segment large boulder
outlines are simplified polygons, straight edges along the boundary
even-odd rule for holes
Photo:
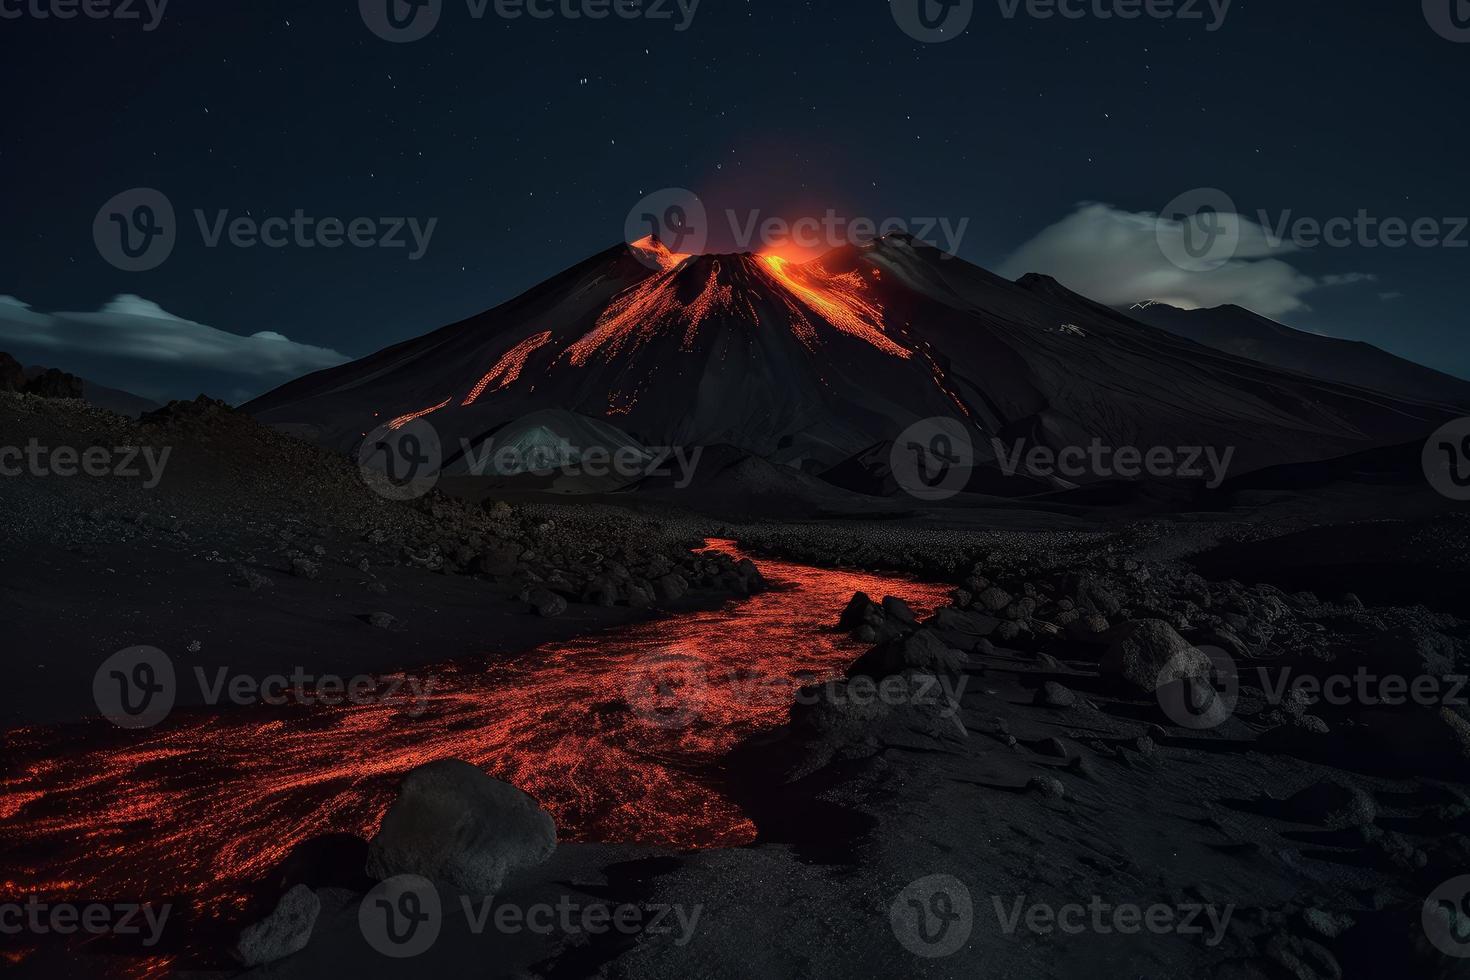
[[[415,768],[404,777],[398,796],[369,845],[367,871],[373,878],[384,879],[401,874],[417,874],[458,893],[489,897],[500,889],[508,872],[541,864],[556,850],[556,830],[552,819],[532,797],[460,760],[444,759]]]
[[[883,617],[882,609],[864,592],[860,591],[855,593],[840,616],[838,622],[839,628],[846,630],[854,630],[866,625],[871,626],[881,622]]]
[[[568,604],[565,598],[544,588],[537,588],[530,591],[527,600],[534,611],[543,618],[554,618],[567,612]]]
[[[677,601],[689,591],[689,584],[687,580],[677,573],[670,573],[656,579],[654,583],[656,596],[662,602]]]
[[[1212,665],[1208,657],[1178,634],[1169,624],[1160,620],[1146,619],[1128,622],[1117,628],[1110,637],[1111,643],[1099,664],[1101,673],[1140,693],[1152,694],[1165,684],[1176,681],[1208,682]]]
[[[231,951],[232,956],[245,967],[253,967],[273,962],[291,955],[306,947],[321,909],[320,898],[308,887],[301,883],[284,894],[273,910],[266,918],[243,929]]]
[[[946,606],[939,609],[927,624],[946,644],[966,650],[973,650],[981,639],[991,637],[1003,623],[998,618],[988,614]]]
[[[932,631],[922,628],[911,633],[887,641],[866,652],[848,671],[848,677],[864,675],[876,678],[881,678],[910,669],[955,674],[963,669],[965,658],[963,654],[950,648]]]

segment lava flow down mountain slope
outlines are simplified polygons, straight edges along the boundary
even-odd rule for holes
[[[995,469],[994,441],[1048,446],[1234,446],[1236,473],[1280,463],[1334,457],[1373,446],[1420,438],[1453,413],[1448,409],[1270,367],[1151,328],[1036,275],[1012,282],[904,236],[891,236],[867,245],[842,247],[801,265],[770,255],[677,255],[652,238],[605,251],[493,310],[353,362],[298,379],[243,406],[261,420],[349,453],[375,428],[428,418],[444,444],[448,471],[464,461],[463,448],[495,444],[526,418],[580,418],[581,429],[603,440],[652,446],[725,446],[817,475],[887,445],[920,419],[952,418],[972,431],[978,469]],[[1048,487],[1023,477],[1008,484],[1019,493]]]

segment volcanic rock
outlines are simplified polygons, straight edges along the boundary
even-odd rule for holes
[[[1113,678],[1141,693],[1151,694],[1168,681],[1185,679],[1207,681],[1211,668],[1209,659],[1185,640],[1167,623],[1157,620],[1139,620],[1125,624],[1119,628],[1100,664],[1102,674]]]
[[[957,673],[963,668],[964,658],[962,654],[946,646],[943,641],[930,630],[922,628],[907,635],[888,640],[865,653],[848,671],[848,677],[863,675],[879,678],[898,673],[910,668],[935,672]]]
[[[443,759],[413,769],[404,778],[397,798],[384,817],[379,832],[370,843],[366,871],[379,880],[401,874],[418,874],[455,891],[480,897],[496,894],[508,873],[545,862],[556,848],[556,830],[552,819],[532,797],[461,760]]]
[[[1366,791],[1341,779],[1323,779],[1287,798],[1282,805],[1286,815],[1299,822],[1316,824],[1335,829],[1372,824],[1377,815],[1376,804]]]
[[[568,605],[567,600],[561,596],[546,589],[537,588],[531,591],[527,600],[537,614],[545,618],[553,618],[561,615],[566,612]]]
[[[308,943],[321,908],[320,898],[305,884],[295,886],[282,896],[275,908],[266,918],[243,929],[231,953],[238,962],[247,967],[254,967],[285,958],[305,948]]]

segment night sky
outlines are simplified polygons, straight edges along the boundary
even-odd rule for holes
[[[266,330],[354,358],[488,308],[621,239],[628,210],[646,194],[675,185],[698,191],[721,226],[725,207],[791,217],[834,209],[849,216],[969,219],[958,254],[991,268],[1088,201],[1131,213],[1155,212],[1192,187],[1223,188],[1245,213],[1447,219],[1470,212],[1465,173],[1470,147],[1461,101],[1470,75],[1470,46],[1439,35],[1416,0],[1235,0],[1217,31],[1202,0],[1202,20],[1004,17],[999,0],[978,0],[966,33],[944,44],[919,43],[903,32],[882,0],[702,0],[686,32],[674,20],[600,20],[471,18],[465,0],[447,0],[437,29],[418,42],[391,45],[368,31],[356,1],[171,0],[154,31],[139,21],[37,19],[29,10],[38,0],[3,0],[1,70],[8,101],[0,151],[7,203],[0,247],[0,292],[43,312],[96,311],[119,294],[135,294],[179,317],[245,336]],[[1358,247],[1301,249],[1282,259],[1319,283],[1284,320],[1304,329],[1367,341],[1448,372],[1470,376],[1464,305],[1470,248]],[[409,262],[406,249],[205,248],[192,211],[237,215],[438,218],[424,257]],[[160,268],[131,274],[108,265],[93,244],[93,220],[106,200],[135,186],[160,189],[179,212],[179,243]],[[104,365],[85,351],[55,350],[47,360],[162,394],[208,385],[237,398],[286,379],[260,373],[233,379],[215,363]]]

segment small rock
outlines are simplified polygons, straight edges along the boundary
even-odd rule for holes
[[[1063,759],[1068,758],[1069,753],[1061,740],[1053,736],[1041,741],[1037,747],[1038,753],[1055,758]]]
[[[243,929],[231,953],[236,960],[246,967],[253,967],[277,961],[302,950],[308,943],[321,908],[321,901],[310,888],[303,884],[294,887],[284,894],[268,917]]]
[[[839,628],[847,630],[857,629],[865,625],[873,623],[881,618],[882,610],[866,593],[859,591],[854,594],[841,614],[838,623]]]
[[[538,588],[531,591],[527,600],[537,614],[545,618],[553,618],[561,615],[566,612],[568,605],[567,600],[558,594],[545,589]]]
[[[1061,684],[1053,681],[1047,681],[1043,685],[1039,700],[1043,705],[1059,708],[1067,708],[1074,707],[1078,701],[1075,692]]]
[[[1065,786],[1055,777],[1044,775],[1038,775],[1030,778],[1027,784],[1028,789],[1042,793],[1046,797],[1059,800],[1065,798],[1066,792]]]
[[[1321,780],[1287,798],[1282,806],[1289,817],[1300,822],[1324,825],[1332,830],[1372,824],[1377,816],[1376,805],[1370,795],[1364,790],[1339,778]]]
[[[1010,605],[1012,598],[1008,593],[996,586],[991,586],[978,594],[975,599],[975,604],[991,612],[998,612]]]
[[[386,630],[391,629],[397,621],[396,617],[386,612],[376,611],[369,614],[368,619],[369,624],[376,628]]]
[[[317,580],[320,574],[320,565],[306,558],[294,558],[291,564],[291,568],[293,575],[311,580]]]
[[[252,592],[270,586],[271,582],[267,577],[242,564],[238,563],[234,565],[234,579],[237,585],[247,588]]]
[[[882,601],[882,610],[887,617],[910,626],[917,626],[917,620],[912,610],[905,601],[893,596],[886,596]]]

